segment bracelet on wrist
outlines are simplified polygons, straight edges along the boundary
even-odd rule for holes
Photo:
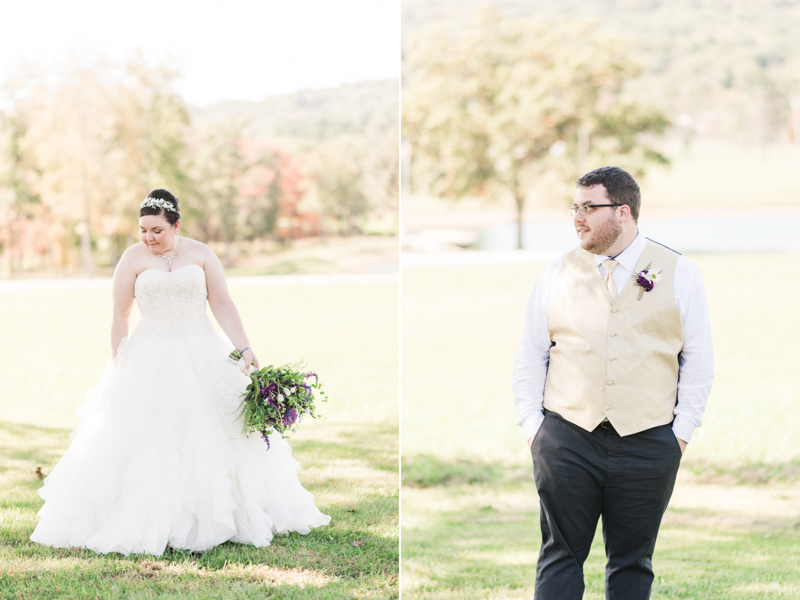
[[[243,349],[244,350],[238,351],[241,353],[239,354],[243,354],[246,350],[251,350],[250,346]]]

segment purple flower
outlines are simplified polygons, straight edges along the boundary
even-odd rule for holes
[[[294,409],[290,409],[283,417],[282,421],[284,427],[288,427],[292,425],[296,421],[297,417],[297,411]]]
[[[646,292],[652,291],[655,283],[645,277],[647,271],[642,271],[636,281]]]
[[[305,374],[306,379],[312,377],[312,375],[315,379],[316,383],[318,383],[318,377],[316,373],[312,371],[310,371]]]
[[[270,448],[270,443],[266,430],[260,430],[261,435],[262,439],[266,442],[268,451]]]

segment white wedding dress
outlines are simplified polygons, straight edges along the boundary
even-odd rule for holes
[[[257,432],[245,438],[239,413],[240,398],[250,380],[226,359],[232,347],[227,337],[215,331],[207,315],[205,273],[201,266],[191,265],[168,272],[150,268],[137,276],[134,295],[143,316],[132,336],[122,341],[116,358],[108,364],[96,389],[89,393],[87,403],[77,411],[81,422],[72,434],[73,442],[38,492],[46,501],[39,513],[41,519],[30,539],[53,547],[85,547],[97,552],[162,554],[167,546],[201,552],[228,540],[267,547],[274,534],[296,531],[304,534],[330,520],[315,507],[312,495],[302,487],[295,475],[300,468],[287,442],[277,434],[270,436],[270,450]]]

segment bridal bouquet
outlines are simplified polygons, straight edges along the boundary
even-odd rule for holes
[[[241,408],[245,435],[258,431],[269,447],[268,435],[276,431],[284,437],[287,430],[294,431],[295,426],[306,413],[316,419],[314,394],[318,393],[322,402],[326,402],[327,398],[321,387],[316,373],[309,371],[304,372],[297,370],[298,365],[286,365],[278,368],[271,365],[249,373],[251,381],[244,395]],[[241,360],[241,354],[235,350],[228,357],[234,364]]]

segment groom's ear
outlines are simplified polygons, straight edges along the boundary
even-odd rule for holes
[[[627,222],[632,219],[631,214],[630,206],[623,204],[618,207],[619,223],[623,223]]]

